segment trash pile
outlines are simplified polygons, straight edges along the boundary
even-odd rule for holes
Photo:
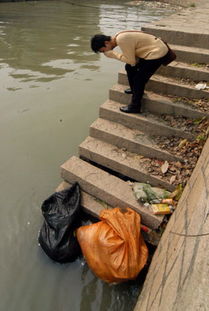
[[[151,209],[152,213],[156,215],[164,215],[171,214],[175,209],[177,205],[179,199],[183,191],[183,188],[181,184],[178,185],[176,189],[172,193],[164,189],[156,187],[152,187],[151,185],[144,183],[139,183],[137,182],[132,184],[133,191],[137,200],[142,203],[143,203],[145,207]]]
[[[82,252],[89,266],[94,273],[96,275],[104,281],[110,283],[120,283],[131,279],[135,279],[146,264],[148,257],[148,249],[141,233],[141,216],[129,208],[122,208],[104,209],[100,214],[100,221],[93,224],[82,226],[81,221],[81,208],[80,203],[81,199],[80,188],[77,182],[73,186],[65,190],[55,193],[45,200],[41,206],[44,222],[40,231],[38,240],[45,253],[53,260],[60,263],[70,262],[76,259]]]

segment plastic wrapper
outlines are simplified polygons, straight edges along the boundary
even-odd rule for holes
[[[167,190],[156,187],[153,187],[148,184],[144,183],[134,183],[133,187],[133,191],[137,200],[142,201],[140,202],[156,203],[160,203],[162,199],[164,199],[169,198],[169,197],[171,193],[168,191]]]

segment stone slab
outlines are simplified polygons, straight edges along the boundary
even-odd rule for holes
[[[194,64],[194,65],[183,63],[179,61],[178,60],[174,61],[167,66],[162,66],[158,69],[157,73],[164,76],[170,77],[177,78],[181,77],[181,79],[188,79],[197,83],[201,81],[205,81],[208,82],[209,80],[209,68],[202,66],[203,67],[198,67],[198,65]]]
[[[190,133],[174,127],[170,127],[161,120],[156,117],[149,116],[145,116],[142,112],[142,114],[126,114],[120,111],[121,104],[117,102],[108,99],[105,103],[100,106],[99,113],[100,118],[108,120],[119,123],[130,128],[137,129],[144,132],[148,135],[156,135],[163,136],[166,132],[166,136],[172,136],[184,138],[188,139],[192,139],[193,135]]]
[[[125,148],[129,151],[135,153],[143,155],[147,157],[151,157],[163,160],[172,161],[182,161],[182,159],[177,156],[171,154],[161,149],[154,143],[153,139],[144,133],[140,131],[135,129],[131,129],[122,125],[118,123],[113,122],[103,119],[99,118],[95,121],[94,121],[90,127],[90,136],[101,140],[116,146],[120,148]]]
[[[164,217],[152,215],[152,212],[139,203],[136,200],[132,190],[128,183],[78,158],[73,156],[61,166],[61,177],[66,181],[70,183],[78,182],[82,190],[99,199],[114,207],[129,207],[133,209],[142,216],[142,223],[153,229],[157,228],[161,223]]]
[[[171,95],[190,98],[195,99],[209,99],[209,91],[195,89],[195,84],[185,83],[184,81],[180,81],[178,80],[165,77],[158,75],[153,75],[147,84],[146,87],[147,90],[150,90],[157,93],[162,93],[166,95]]]
[[[203,90],[199,90],[195,89],[195,87],[196,83],[186,83],[183,81],[172,78],[165,77],[157,74],[156,74],[151,77],[149,81],[146,85],[146,90],[151,91],[158,94],[168,95],[172,95],[180,97],[184,97],[196,99],[209,99],[209,91]],[[128,81],[125,72],[120,72],[118,76],[118,83],[124,85],[128,85]]]
[[[113,208],[105,202],[98,199],[94,197],[83,191],[81,191],[81,206],[86,214],[93,216],[94,218],[99,220],[99,216],[101,211],[104,209],[109,209]],[[148,232],[142,231],[144,230],[141,231],[145,241],[150,244],[156,247],[158,245],[160,238],[155,233],[153,236],[153,231],[149,228],[147,227],[149,231]],[[61,191],[71,187],[71,184],[67,182],[63,181],[57,188],[56,191]]]
[[[144,157],[137,154],[125,152],[125,151],[120,149],[115,146],[89,136],[80,144],[79,149],[79,153],[80,157],[84,158],[99,164],[125,176],[136,181],[140,182],[149,183],[153,186],[160,187],[172,191],[175,189],[175,186],[166,182],[161,178],[150,174],[144,167],[143,161]]]
[[[202,48],[209,49],[209,34],[205,33],[195,33],[191,31],[187,31],[189,30],[188,28],[186,32],[183,27],[183,29],[175,30],[164,26],[162,19],[160,24],[155,23],[155,25],[142,26],[142,30],[145,32],[156,36],[161,38],[166,42],[178,45],[192,46]]]
[[[143,111],[148,111],[157,115],[168,114],[178,116],[180,115],[188,118],[195,119],[204,117],[206,113],[191,108],[191,105],[181,103],[177,103],[173,102],[169,97],[154,93],[150,91],[146,91],[143,97],[142,102],[142,107]],[[110,100],[116,101],[121,103],[127,105],[131,102],[131,96],[124,93],[124,91],[129,85],[124,85],[116,84],[109,90],[109,96]],[[209,112],[208,115],[209,118]]]
[[[180,60],[178,61],[194,64],[209,64],[209,51],[208,49],[204,49],[192,47],[183,46],[179,45],[170,44],[170,46],[175,52],[177,56],[177,60]]]

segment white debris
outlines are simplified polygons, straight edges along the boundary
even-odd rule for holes
[[[195,85],[195,89],[199,90],[206,89],[207,88],[207,84],[205,83],[199,83]]]

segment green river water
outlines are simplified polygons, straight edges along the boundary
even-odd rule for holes
[[[0,2],[0,92],[1,96],[0,107],[0,140],[1,144],[0,161],[0,206],[1,210],[0,225],[0,296],[0,311],[112,311],[127,311],[132,310],[139,294],[141,285],[139,281],[113,286],[107,285],[93,275],[82,258],[73,263],[62,265],[56,264],[47,258],[38,245],[37,238],[42,222],[40,207],[43,200],[52,194],[61,181],[58,167],[72,155],[77,154],[78,146],[88,134],[89,126],[98,116],[98,108],[108,97],[108,90],[117,80],[117,72],[123,68],[122,63],[92,53],[89,46],[89,39],[93,34],[102,32],[109,35],[124,29],[139,29],[144,24],[172,13],[172,9],[154,8],[141,5],[137,7],[128,5],[123,1],[93,1],[66,1],[54,1],[14,2],[4,3]]]

